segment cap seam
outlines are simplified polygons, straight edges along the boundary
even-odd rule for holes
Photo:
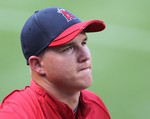
[[[34,14],[36,23],[37,25],[40,29],[40,31],[43,31],[42,32],[46,37],[50,39],[47,34],[44,30],[42,30],[43,28],[43,27],[40,23],[38,19],[36,14]]]
[[[38,19],[36,14],[34,14],[35,22],[39,28],[42,33],[43,33],[46,38],[50,39],[52,39],[48,37],[47,32],[46,33],[43,29],[42,31],[43,27],[40,23]],[[48,46],[50,42],[49,40],[49,43],[45,44],[39,51],[34,54],[37,55]]]

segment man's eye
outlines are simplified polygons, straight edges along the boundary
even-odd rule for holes
[[[87,43],[88,42],[84,41],[83,40],[82,45],[86,45]]]
[[[62,52],[66,52],[72,50],[73,48],[73,46],[69,46],[71,47],[68,47],[62,50]]]

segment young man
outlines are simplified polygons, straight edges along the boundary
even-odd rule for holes
[[[96,32],[101,31],[105,29],[105,25],[103,21],[99,20],[91,20],[82,22],[75,16],[69,12],[64,9],[54,7],[56,8],[47,8],[36,12],[28,19],[23,28],[21,34],[21,40],[22,50],[27,62],[31,70],[31,85],[22,90],[16,90],[7,96],[3,101],[0,107],[0,118],[3,119],[110,119],[109,113],[106,107],[100,98],[90,91],[86,90],[92,83],[92,74],[91,57],[90,52],[86,44],[87,40],[86,32]]]

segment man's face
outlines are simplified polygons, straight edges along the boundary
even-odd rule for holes
[[[91,55],[89,50],[86,44],[87,40],[87,38],[86,34],[82,32],[73,39],[73,40],[68,43],[64,45],[52,47],[49,47],[44,53],[42,57],[42,66],[44,70],[46,79],[48,80],[49,84],[61,90],[72,91],[78,91],[84,89],[88,87],[92,84],[92,80],[91,61]]]

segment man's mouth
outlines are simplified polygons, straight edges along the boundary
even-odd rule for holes
[[[90,69],[91,71],[91,67],[89,66],[81,68],[80,67],[78,71],[82,71]]]

